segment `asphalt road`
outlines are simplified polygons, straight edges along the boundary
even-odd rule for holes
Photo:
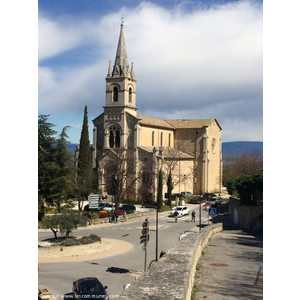
[[[100,224],[95,228],[88,227],[75,230],[73,236],[89,235],[93,233],[98,235],[103,238],[123,240],[133,244],[134,248],[129,252],[116,256],[100,259],[76,262],[54,263],[40,263],[39,279],[39,288],[47,288],[58,299],[64,299],[64,296],[71,292],[72,286],[72,282],[77,279],[85,277],[97,277],[103,284],[108,286],[107,291],[111,299],[115,298],[122,293],[124,285],[132,282],[143,273],[145,253],[140,244],[141,228],[145,217],[142,217],[129,220],[127,222],[115,224]],[[159,213],[158,255],[162,249],[166,251],[174,246],[178,241],[179,235],[187,230],[198,230],[199,218],[199,205],[187,205],[191,210],[195,208],[196,214],[196,222],[191,222],[191,215],[178,218],[178,223],[175,223],[173,218],[168,217],[169,212]],[[151,261],[155,259],[156,255],[156,214],[148,217],[150,229],[150,239],[147,249],[147,268]],[[39,232],[39,241],[54,237],[53,233],[49,231],[47,232]],[[208,224],[206,211],[202,210],[201,219],[201,224]]]

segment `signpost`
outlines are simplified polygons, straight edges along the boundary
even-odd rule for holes
[[[144,272],[146,272],[147,256],[147,246],[149,239],[149,223],[148,218],[144,220],[146,221],[142,223],[142,236],[140,238],[140,243],[142,246],[142,248],[145,253],[144,268]]]
[[[88,196],[89,206],[90,209],[98,209],[99,207],[99,194],[92,194]]]

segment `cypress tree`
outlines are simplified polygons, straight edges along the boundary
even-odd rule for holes
[[[171,170],[168,175],[167,183],[168,197],[168,205],[171,206],[172,202],[172,198],[171,200],[173,187],[172,177]]]
[[[163,173],[161,169],[160,168],[158,182],[157,199],[158,209],[161,209],[162,205],[162,198],[163,194],[162,196],[163,186]]]
[[[77,168],[76,185],[75,193],[78,200],[78,206],[81,211],[83,203],[83,200],[87,198],[91,191],[92,187],[92,172],[91,153],[89,137],[88,124],[88,119],[87,106],[85,106],[83,123],[80,140],[78,160]]]
[[[88,123],[88,119],[87,106],[85,106],[84,113],[84,117],[82,129],[81,133],[79,149],[78,164],[78,175],[82,176],[85,172],[87,169],[91,169],[91,158],[90,143],[89,138]]]

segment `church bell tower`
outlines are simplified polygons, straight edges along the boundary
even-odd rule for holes
[[[104,125],[105,135],[104,148],[127,148],[127,144],[128,130],[126,114],[130,114],[135,117],[137,116],[136,97],[136,81],[134,73],[133,64],[129,67],[123,30],[123,23],[122,21],[114,65],[112,68],[111,61],[109,62],[108,73],[106,79],[106,100],[104,108],[104,119],[105,127]]]

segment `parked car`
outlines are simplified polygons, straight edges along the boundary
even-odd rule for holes
[[[115,210],[115,204],[109,203],[105,203],[103,207],[100,209],[103,210],[110,211]]]
[[[179,206],[175,207],[172,209],[171,216],[173,216],[176,210],[178,213],[178,217],[184,216],[185,215],[189,215],[190,213],[190,209],[186,206]]]
[[[106,291],[107,287],[108,286],[103,286],[102,284],[97,278],[93,277],[89,277],[85,278],[79,279],[73,282],[73,286],[72,290],[74,299],[103,299],[108,300],[109,298]]]
[[[218,196],[214,193],[205,193],[202,198],[207,201],[208,200],[213,197],[217,197]]]
[[[152,200],[147,200],[143,202],[142,207],[149,208],[156,208],[157,206],[157,202],[156,202]]]
[[[179,194],[183,195],[184,198],[188,198],[193,196],[194,195],[190,192],[186,191],[187,192],[182,192]]]
[[[203,202],[204,202],[203,198],[199,196],[195,196],[197,197],[193,197],[189,202],[189,203],[194,204],[199,204]]]
[[[221,197],[218,197],[216,198],[218,206],[220,204],[222,204],[223,200]]]
[[[84,206],[84,211],[91,211],[90,207],[89,209],[89,204],[88,204]]]
[[[213,198],[209,198],[211,199],[207,201],[206,204],[206,205],[210,205],[212,207],[216,207],[218,205],[217,198],[215,197]]]
[[[131,204],[121,204],[118,209],[123,211],[123,210],[127,211],[128,210],[134,211],[135,213],[136,209],[135,205]]]
[[[89,205],[90,204],[86,204],[84,207],[84,211],[89,211],[94,210],[92,211],[97,211],[101,210],[103,205],[105,205],[103,203],[99,203],[99,204],[98,208],[93,208],[91,209]]]

